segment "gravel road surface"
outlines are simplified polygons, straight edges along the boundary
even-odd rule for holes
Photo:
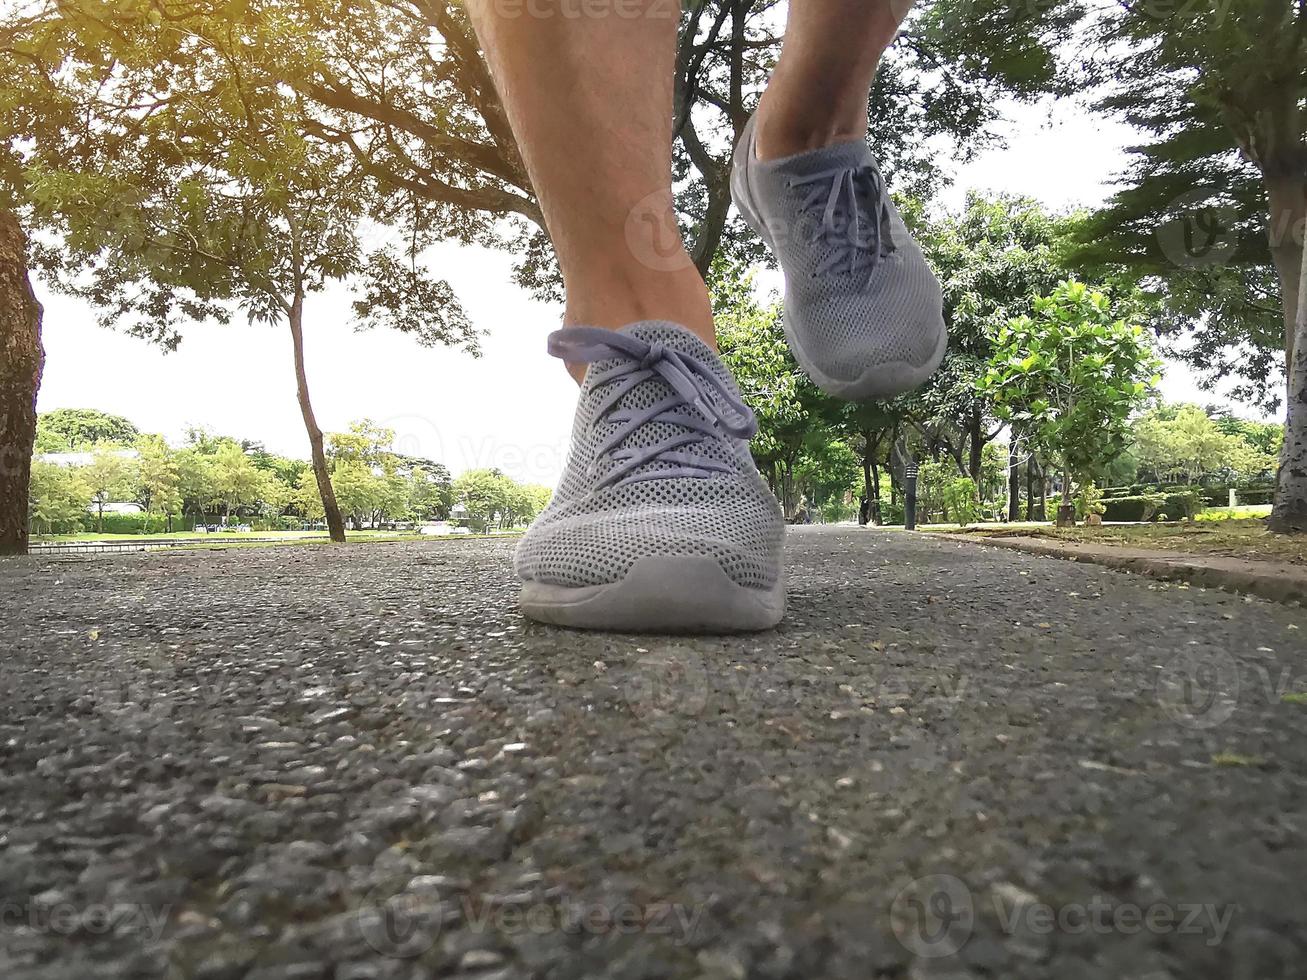
[[[425,978],[1085,978],[1266,980],[1307,975],[1307,618],[1302,609],[963,543],[893,532],[800,528],[790,535],[791,615],[775,632],[693,640],[577,633],[529,624],[517,614],[508,540],[324,546],[13,560],[0,564],[0,979],[167,978],[213,980],[415,980]]]

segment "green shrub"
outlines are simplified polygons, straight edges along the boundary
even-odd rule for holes
[[[1075,501],[1076,505],[1077,515],[1082,520],[1091,514],[1103,514],[1105,509],[1102,502],[1104,493],[1100,490],[1090,481],[1081,485]]]
[[[1204,486],[1200,491],[1205,505],[1223,507],[1228,506],[1230,489],[1235,489],[1240,504],[1260,505],[1273,503],[1274,484],[1262,482],[1245,484],[1233,483],[1221,483]]]
[[[820,506],[819,510],[822,520],[826,523],[836,523],[856,519],[858,506],[847,504],[840,498],[828,501]]]
[[[103,517],[103,533],[108,534],[144,535],[165,533],[170,530],[167,515],[156,513],[148,515],[141,513],[120,514],[116,513],[106,513]],[[192,531],[197,520],[192,516],[172,515],[171,532]],[[88,512],[81,520],[81,527],[76,530],[96,533],[100,533],[100,525],[95,512]]]
[[[1103,499],[1103,519],[1107,521],[1130,522],[1142,522],[1157,519],[1161,513],[1172,519],[1190,519],[1197,515],[1202,506],[1201,499],[1196,491],[1186,490],[1176,493],[1160,493]]]
[[[968,477],[957,477],[945,485],[940,496],[940,502],[949,520],[962,525],[973,523],[980,519],[980,508],[975,483]]]

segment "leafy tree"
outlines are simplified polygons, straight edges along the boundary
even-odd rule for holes
[[[170,522],[173,514],[179,512],[182,505],[181,480],[178,464],[171,450],[160,435],[142,435],[135,442],[138,453],[137,474],[140,500],[144,507],[147,516],[145,528],[148,533],[150,516],[155,513],[165,515]]]
[[[311,470],[306,469],[300,475],[291,495],[291,502],[300,512],[306,520],[315,522],[323,519],[324,515],[321,496],[318,490],[315,476]]]
[[[827,519],[842,519],[846,512],[845,499],[855,488],[860,478],[860,458],[845,442],[833,437],[829,430],[815,429],[813,438],[806,444],[796,467],[796,480],[811,508]]]
[[[1134,423],[1132,434],[1135,441],[1132,450],[1141,469],[1149,471],[1157,482],[1181,479],[1191,483],[1215,476],[1227,479],[1246,479],[1264,476],[1275,471],[1276,461],[1274,455],[1260,450],[1237,434],[1226,431],[1201,408],[1195,405],[1158,406]]]
[[[349,433],[330,433],[327,438],[327,454],[333,461],[356,462],[372,466],[386,465],[395,459],[390,449],[394,441],[394,431],[377,425],[368,418],[351,423]]]
[[[106,504],[116,500],[120,501],[134,496],[135,464],[125,450],[100,443],[93,452],[91,461],[85,466],[80,468],[80,473],[91,493],[97,516],[97,532],[103,533],[103,512]]]
[[[452,482],[446,468],[439,464],[413,465],[409,468],[408,482],[408,512],[420,520],[431,519],[446,520],[454,501]]]
[[[513,488],[512,482],[496,469],[475,469],[463,473],[452,482],[455,498],[465,506],[469,524],[480,530],[508,511],[509,497]]]
[[[91,500],[92,492],[79,469],[37,460],[31,464],[30,520],[32,525],[49,533],[65,530],[73,531],[77,530]]]
[[[1212,380],[1238,373],[1248,382],[1243,394],[1277,401],[1274,366],[1292,363],[1304,216],[1307,212],[1307,118],[1301,110],[1307,94],[1307,9],[1291,0],[1228,3],[1214,0],[1192,4],[1119,4],[1103,11],[1087,32],[1088,81],[1109,83],[1098,107],[1121,116],[1149,136],[1133,149],[1134,163],[1113,200],[1084,227],[1078,259],[1093,266],[1124,266],[1168,299],[1170,332],[1192,332],[1192,344],[1177,351]]]
[[[40,415],[38,419],[37,438],[43,452],[75,451],[89,449],[99,444],[132,445],[140,434],[135,425],[124,417],[92,409],[58,409]]]
[[[101,33],[115,56],[98,102],[102,123],[71,166],[41,160],[28,167],[28,190],[36,219],[60,235],[60,249],[44,252],[44,267],[57,284],[102,306],[106,320],[171,347],[183,322],[209,317],[224,323],[239,308],[254,321],[286,324],[291,335],[298,396],[327,522],[334,540],[343,540],[343,526],[331,486],[322,435],[312,410],[304,362],[304,329],[308,297],[336,281],[358,286],[354,310],[360,326],[392,325],[427,344],[459,343],[475,351],[475,335],[447,284],[426,274],[417,257],[433,237],[413,209],[400,215],[369,169],[367,158],[313,130],[298,99],[230,26],[228,10],[190,10],[181,20],[150,15],[153,9],[117,8],[112,30],[106,32],[95,0],[80,0],[62,5],[58,14],[76,31]],[[361,235],[364,220],[405,221],[403,250],[388,246],[366,253]]]
[[[957,462],[958,471],[980,486],[985,447],[1002,432],[989,398],[976,382],[988,372],[995,338],[1003,325],[1016,316],[1032,314],[1035,297],[1047,294],[1069,274],[1061,256],[1077,218],[1050,214],[1033,199],[1001,195],[989,198],[969,192],[961,213],[933,221],[919,220],[922,245],[941,282],[951,344],[939,371],[923,389],[904,400],[910,418],[929,443],[938,443]],[[1009,441],[1009,467],[1019,466],[1022,432]],[[1015,520],[1019,481],[1010,482],[1009,510]]]
[[[356,527],[364,523],[364,514],[369,515],[376,508],[381,497],[381,482],[367,465],[354,459],[336,462],[332,471],[332,482],[344,513],[352,517]]]
[[[558,285],[544,222],[490,75],[461,4],[453,0],[390,0],[362,5],[344,0],[306,4],[285,0],[249,0],[242,7],[241,60],[259,65],[303,97],[307,131],[346,147],[403,201],[423,204],[447,237],[511,245],[520,256],[519,279],[548,293]],[[949,0],[909,18],[878,74],[871,100],[875,140],[887,169],[914,180],[918,191],[939,185],[937,137],[949,137],[962,154],[987,140],[1000,96],[1027,98],[1063,88],[1051,47],[1069,36],[1075,14],[1048,4],[1017,9],[999,0]],[[781,46],[780,21],[775,0],[694,0],[682,14],[674,78],[677,206],[697,266],[706,273],[719,250],[758,255],[757,244],[730,215],[729,176],[732,149]],[[193,0],[170,5],[171,18],[194,32],[213,35],[212,0]],[[515,218],[506,236],[493,223],[504,214]]]
[[[796,516],[799,503],[794,473],[806,441],[811,439],[817,413],[828,408],[832,401],[811,383],[795,361],[784,336],[781,304],[774,300],[765,306],[753,295],[753,275],[743,273],[738,264],[724,258],[715,265],[709,282],[721,355],[758,420],[758,431],[750,447],[760,470],[780,500],[787,520]]]
[[[197,446],[189,446],[178,451],[173,455],[178,474],[178,488],[182,498],[182,511],[202,516],[211,509],[221,503],[221,496],[216,487],[213,454],[202,452]]]
[[[260,470],[260,482],[257,498],[262,516],[271,519],[278,518],[294,500],[294,485],[287,482],[271,470]],[[304,472],[311,472],[305,468]]]
[[[1017,316],[1002,329],[996,341],[993,367],[979,385],[994,398],[997,411],[1029,433],[1035,444],[1059,462],[1063,473],[1061,521],[1071,514],[1072,477],[1087,477],[1091,470],[1120,452],[1126,444],[1130,414],[1144,401],[1156,381],[1155,372],[1159,365],[1140,327],[1117,316],[1107,295],[1073,280],[1061,284],[1048,296],[1036,300],[1034,316]]]
[[[236,443],[228,441],[219,447],[211,460],[212,488],[217,497],[223,502],[226,516],[230,517],[233,509],[256,502],[264,486],[264,476]]]

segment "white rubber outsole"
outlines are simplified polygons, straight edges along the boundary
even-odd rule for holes
[[[833,396],[852,401],[889,398],[914,390],[926,382],[937,370],[946,352],[948,344],[947,329],[941,329],[935,348],[925,363],[918,364],[902,361],[885,362],[868,369],[854,379],[835,378],[816,366],[791,329],[792,318],[787,304],[786,315],[783,320],[783,331],[798,364],[818,387]],[[733,201],[747,225],[759,235],[775,256],[779,253],[757,210],[747,178],[747,164],[743,155],[750,152],[752,137],[752,118],[735,151],[730,184]]]
[[[771,628],[783,619],[786,603],[784,579],[768,590],[745,588],[732,580],[715,559],[704,556],[658,556],[638,559],[621,581],[604,585],[574,588],[529,581],[523,584],[520,605],[525,616],[543,623],[582,629],[678,634],[751,632]]]

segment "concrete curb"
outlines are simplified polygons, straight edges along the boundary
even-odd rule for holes
[[[932,536],[1010,549],[1032,554],[1094,564],[1145,575],[1162,580],[1187,582],[1195,585],[1257,596],[1277,602],[1299,602],[1307,600],[1307,567],[1276,561],[1259,561],[1122,547],[1102,547],[1076,542],[1061,542],[1033,537],[998,537],[954,534]]]

